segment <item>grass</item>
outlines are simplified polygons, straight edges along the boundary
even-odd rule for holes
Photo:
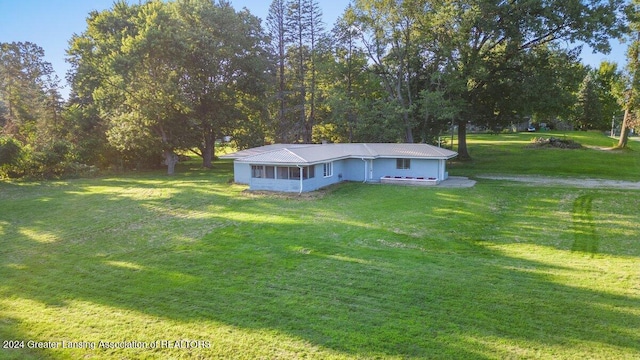
[[[545,132],[541,133],[519,133],[499,135],[481,134],[473,134],[468,140],[469,152],[474,161],[453,164],[450,168],[450,173],[471,176],[491,174],[550,175],[564,177],[595,178],[638,181],[637,171],[640,167],[640,157],[637,152],[640,147],[640,141],[630,141],[627,150],[597,150],[601,149],[609,149],[616,145],[617,141],[605,136],[598,132]],[[551,136],[569,139],[581,144],[585,147],[579,150],[536,148],[531,147],[531,140],[535,137],[549,137]]]
[[[640,357],[640,290],[637,191],[526,186],[510,182],[482,180],[472,189],[421,188],[347,183],[304,197],[246,193],[243,186],[228,184],[233,165],[220,161],[211,172],[182,167],[174,177],[151,173],[110,178],[0,184],[0,341],[25,341],[23,349],[0,349],[1,359],[220,358],[304,358],[333,359],[378,358],[456,358],[631,359]],[[478,159],[467,167],[458,164],[451,174],[505,172],[479,156],[489,151],[481,141],[495,140],[492,147],[512,155],[503,164],[519,163],[521,142],[506,144],[506,136],[471,138],[471,154]],[[581,151],[631,162],[635,152],[531,150],[546,158],[582,156]],[[113,348],[123,341],[146,343],[145,348]],[[57,349],[37,349],[30,341],[55,342]],[[629,165],[633,173],[608,175],[631,180],[640,168]],[[570,160],[565,167],[578,167]]]

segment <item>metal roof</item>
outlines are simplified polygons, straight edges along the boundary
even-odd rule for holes
[[[247,149],[224,155],[220,156],[220,158],[227,159],[237,159],[249,156],[256,155],[275,150],[278,150],[286,148],[292,149],[292,148],[309,146],[311,144],[271,144],[268,145],[257,147]]]
[[[457,156],[456,152],[426,144],[392,143],[336,143],[334,144],[274,144],[245,150],[222,156],[220,158],[234,159],[240,162],[258,164],[275,164],[308,165],[325,162],[349,158],[369,159],[382,158],[408,158],[431,159],[450,159]]]

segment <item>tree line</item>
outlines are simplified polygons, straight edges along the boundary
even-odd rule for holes
[[[39,45],[28,43],[1,43],[0,58],[0,176],[54,177],[81,174],[108,167],[120,169],[153,167],[163,163],[172,174],[180,154],[193,153],[201,157],[203,167],[212,167],[216,140],[229,135],[240,149],[272,142],[414,142],[437,143],[442,135],[456,129],[460,157],[467,160],[466,134],[470,126],[496,131],[524,122],[551,123],[559,119],[581,129],[610,129],[612,119],[621,118],[623,136],[633,127],[638,108],[638,39],[637,2],[569,0],[396,0],[354,0],[329,30],[322,19],[322,11],[315,0],[273,0],[264,23],[246,9],[236,10],[229,1],[194,0],[156,1],[134,4],[121,0],[105,11],[89,13],[85,31],[70,38],[67,61],[73,66],[66,77],[72,89],[68,100],[61,100],[59,82]],[[580,47],[566,45],[580,43],[607,52],[610,38],[630,38],[627,68],[604,62],[596,70],[579,63]]]

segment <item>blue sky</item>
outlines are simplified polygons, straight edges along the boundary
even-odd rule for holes
[[[74,33],[78,34],[84,31],[86,27],[86,17],[90,11],[109,9],[113,4],[114,0],[0,0],[0,42],[32,42],[43,48],[45,52],[45,60],[52,64],[57,75],[62,80],[61,84],[66,85],[65,74],[69,68],[64,59],[69,40]],[[615,43],[611,55],[594,54],[588,49],[583,50],[582,57],[584,62],[596,67],[603,60],[618,62],[621,67],[625,62],[625,46]],[[350,0],[317,0],[323,12],[326,28],[330,29],[348,4]],[[263,19],[265,19],[271,0],[230,0],[234,7],[238,9],[245,7],[253,14]],[[62,93],[65,98],[68,94],[68,88],[63,88]],[[128,0],[135,3],[137,0]]]

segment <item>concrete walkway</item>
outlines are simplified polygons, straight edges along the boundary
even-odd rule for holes
[[[438,187],[449,188],[468,188],[472,187],[476,184],[476,180],[471,180],[467,177],[455,176],[449,176],[449,178],[437,185]]]

